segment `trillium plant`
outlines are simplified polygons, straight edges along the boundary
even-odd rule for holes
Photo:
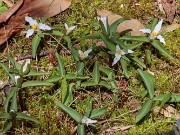
[[[97,120],[93,120],[89,118],[88,118],[85,116],[84,116],[81,122],[84,124],[86,124],[88,126],[89,125],[93,125],[91,124],[97,123]]]
[[[140,29],[139,31],[143,32],[144,33],[148,33],[149,34],[149,38],[151,39],[155,39],[156,38],[160,40],[160,43],[161,41],[164,45],[165,44],[165,40],[164,39],[160,34],[160,32],[162,25],[163,20],[161,19],[157,24],[152,32],[150,29]]]
[[[89,53],[93,50],[91,49],[88,50],[83,52],[80,50],[78,50],[79,56],[82,60],[88,57]]]
[[[64,26],[65,24],[66,34],[67,35],[69,35],[76,27],[77,26],[73,26],[69,27],[65,22]]]
[[[105,16],[101,16],[103,17],[97,17],[98,22],[99,21],[103,21],[102,22],[107,32],[107,26],[108,28],[107,21],[107,17]]]
[[[45,31],[46,30],[52,30],[50,29],[52,28],[47,25],[42,23],[38,23],[37,21],[32,18],[28,16],[26,16],[25,19],[30,25],[31,27],[28,31],[27,29],[26,38],[28,38],[32,35],[34,35],[32,34],[36,31],[43,30]]]
[[[132,53],[135,51],[129,50],[128,51],[122,50],[120,49],[119,45],[116,45],[116,50],[115,57],[113,61],[112,66],[116,64],[121,58],[121,56],[127,54]]]

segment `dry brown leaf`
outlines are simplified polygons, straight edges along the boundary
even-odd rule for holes
[[[56,15],[63,11],[69,7],[71,3],[71,0],[20,0],[19,3],[18,3],[12,7],[7,11],[0,15],[0,45],[1,45],[10,37],[15,33],[21,30],[22,26],[25,22],[25,21],[24,17],[27,15],[34,17],[44,17],[48,18]]]
[[[20,0],[17,4],[10,8],[2,14],[0,16],[0,23],[5,22],[18,10],[23,3],[23,0]]]
[[[160,113],[166,117],[173,117],[177,119],[179,119],[180,117],[180,115],[177,110],[173,107],[167,104],[165,104],[161,110]],[[157,107],[154,107],[153,111],[154,109],[154,112],[158,113],[160,108],[161,107],[155,106]]]
[[[108,132],[113,132],[117,131],[121,130],[119,131],[124,131],[129,129],[134,125],[130,125],[126,126],[115,126],[110,128],[105,131]]]
[[[180,24],[175,23],[175,24],[168,25],[167,27],[163,28],[163,31],[168,32],[174,31],[175,30],[179,28],[180,28]]]
[[[176,11],[176,1],[174,0],[162,0],[162,2],[163,8],[166,14],[166,20],[171,23],[173,22],[175,17]]]
[[[117,29],[118,32],[122,32],[126,31],[131,30],[131,34],[134,36],[139,36],[144,34],[141,32],[139,32],[139,30],[144,28],[143,24],[139,23],[141,22],[135,19],[129,19],[131,20],[127,20],[120,24]],[[111,24],[117,20],[121,18],[123,18],[119,15],[115,14],[110,11],[104,10],[97,10],[97,14],[100,16],[107,16],[108,18],[108,23]]]

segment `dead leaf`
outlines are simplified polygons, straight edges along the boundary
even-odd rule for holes
[[[8,17],[11,17],[20,7],[23,3],[23,0],[20,0],[17,4],[10,8],[2,14],[0,16],[0,23],[5,22],[10,18]]]
[[[180,28],[180,24],[175,23],[175,24],[168,25],[168,26],[163,28],[163,31],[168,32],[170,32],[175,30],[179,28]]]
[[[69,7],[71,3],[71,0],[20,0],[19,3],[18,3],[2,14],[0,16],[0,45],[1,45],[15,33],[21,30],[22,28],[22,24],[26,23],[24,17],[27,15],[34,17],[44,17],[48,18],[56,15],[63,11]]]
[[[127,20],[120,24],[117,29],[118,32],[122,32],[126,31],[131,30],[131,34],[134,36],[139,36],[144,34],[141,32],[139,32],[139,30],[144,28],[143,24],[139,23],[141,22],[135,19],[129,19],[131,20]],[[107,16],[108,18],[108,23],[111,24],[117,20],[121,18],[123,18],[119,15],[118,15],[106,10],[97,10],[97,14],[100,16]]]
[[[120,131],[118,130],[123,131],[130,129],[132,126],[133,128],[133,125],[130,125],[126,126],[115,126],[110,128],[105,131],[107,132],[111,132]]]
[[[3,0],[3,1],[8,7],[12,7],[13,5],[13,3],[11,1],[7,0]]]
[[[180,115],[177,110],[173,107],[167,104],[165,104],[161,110],[160,113],[166,117],[173,117],[177,119],[179,119],[180,117]],[[153,111],[154,109],[154,112],[158,113],[160,108],[161,107],[155,106],[157,107],[154,107]]]
[[[162,0],[162,2],[163,8],[166,14],[166,20],[171,23],[173,22],[175,17],[176,11],[176,1],[174,0]]]

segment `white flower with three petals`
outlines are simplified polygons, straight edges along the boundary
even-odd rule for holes
[[[150,29],[142,29],[138,30],[141,31],[141,32],[150,34],[150,39],[154,39],[155,38],[159,39],[161,43],[165,44],[165,42],[164,38],[160,35],[159,34],[159,33],[161,29],[163,20],[161,19],[157,24],[152,32]]]
[[[51,26],[50,28],[49,26],[42,23],[37,23],[37,21],[28,16],[25,16],[25,20],[30,24],[31,28],[31,29],[28,30],[26,34],[26,38],[29,38],[34,32],[34,31],[39,29],[44,30],[51,30]]]
[[[77,26],[73,26],[69,27],[65,22],[64,26],[65,24],[66,34],[66,35],[70,34],[76,27]]]
[[[97,123],[97,120],[93,120],[89,118],[88,119],[85,115],[84,117],[81,121],[82,123],[87,125],[88,127],[89,123],[91,126],[93,123]]]
[[[122,50],[120,49],[119,45],[116,45],[116,50],[115,57],[113,61],[112,66],[114,65],[120,60],[121,56],[127,54],[132,53],[135,51],[129,50],[128,51]]]
[[[98,21],[102,20],[100,21],[102,21],[104,26],[107,32],[107,17],[105,16],[101,16],[103,17],[97,17]]]
[[[83,59],[87,58],[89,54],[92,50],[93,49],[90,49],[88,50],[84,52],[83,52],[80,50],[78,50],[79,56],[82,60]]]

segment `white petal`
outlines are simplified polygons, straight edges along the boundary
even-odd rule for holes
[[[40,28],[38,29],[47,30],[52,30],[50,29],[52,28],[47,25],[40,23],[39,23],[38,27]]]
[[[158,34],[157,39],[159,39],[161,43],[166,44],[164,39],[160,34],[159,36]]]
[[[149,29],[140,29],[139,31],[143,32],[144,33],[151,33],[151,30]]]
[[[102,17],[102,21],[107,32],[107,17],[105,16],[106,17]]]
[[[64,26],[65,24],[65,28],[67,31],[68,27],[68,26],[65,22]]]
[[[112,66],[114,65],[120,60],[121,56],[122,55],[116,55],[113,61]]]
[[[29,29],[26,34],[26,38],[29,38],[34,32],[34,30],[33,29]]]
[[[119,45],[116,45],[116,53],[119,49],[120,51],[120,49]]]
[[[154,30],[154,32],[158,33],[160,30],[161,29],[163,20],[161,19],[155,27]]]
[[[31,26],[38,23],[37,22],[37,21],[31,18],[32,17],[25,16],[25,21],[26,19],[27,23],[28,21]]]
[[[24,73],[27,68],[28,64],[30,64],[30,59],[27,59],[23,67],[23,71]]]
[[[78,50],[78,53],[80,54],[84,53],[80,50]]]
[[[129,50],[128,49],[128,53],[133,53],[135,51]]]
[[[84,52],[88,57],[88,54],[93,50],[91,49],[88,50]]]
[[[70,30],[71,33],[76,27],[77,26],[72,26],[69,28]]]
[[[15,81],[16,85],[17,84],[17,80],[21,77],[18,75],[14,77]]]
[[[92,124],[97,122],[97,120],[92,120],[88,118],[88,120],[89,122],[87,123]]]

